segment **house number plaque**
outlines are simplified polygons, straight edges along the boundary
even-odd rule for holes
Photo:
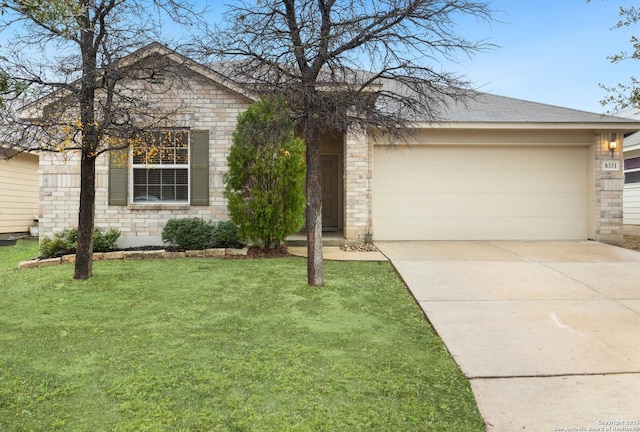
[[[605,171],[619,171],[620,169],[620,161],[616,160],[610,160],[606,161],[602,161],[602,170]]]

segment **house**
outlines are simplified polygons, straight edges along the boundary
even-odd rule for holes
[[[636,132],[625,136],[623,146],[624,170],[623,214],[624,224],[627,230],[631,232],[638,232],[640,229],[640,133]],[[618,112],[617,116],[640,120],[640,113],[635,107]]]
[[[13,154],[0,146],[0,234],[15,233],[24,233],[28,232],[39,212],[38,163],[38,156],[26,153],[18,154]]]
[[[625,133],[640,130],[639,121],[479,93],[465,104],[452,102],[442,114],[442,122],[415,119],[405,141],[389,140],[375,130],[325,134],[321,151],[324,229],[342,232],[346,241],[383,240],[591,240],[620,243],[622,239],[622,202],[623,180],[621,141]],[[121,230],[121,246],[160,244],[163,225],[172,218],[199,217],[213,221],[228,219],[222,181],[237,116],[255,100],[255,96],[233,80],[201,64],[185,62],[190,86],[174,86],[162,95],[164,104],[178,107],[167,128],[149,133],[161,134],[167,150],[174,155],[169,162],[146,165],[142,156],[115,153],[100,155],[97,164],[96,226]],[[48,235],[76,225],[80,181],[78,159],[49,154],[40,158],[41,200],[41,235]],[[147,48],[151,55],[179,56],[156,43]],[[617,149],[610,150],[611,141],[619,144]]]
[[[624,225],[640,225],[640,133],[634,133],[624,139],[624,191],[623,195],[624,199]]]

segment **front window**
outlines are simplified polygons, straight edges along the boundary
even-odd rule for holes
[[[185,129],[164,129],[144,132],[133,148],[132,155],[132,190],[133,203],[189,203],[189,131]]]
[[[635,184],[640,183],[640,157],[625,159],[624,164],[624,175],[625,181],[624,179],[625,184]]]

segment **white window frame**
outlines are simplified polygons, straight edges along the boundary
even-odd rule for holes
[[[147,162],[140,164],[134,163],[134,151],[129,151],[129,198],[130,204],[137,205],[173,205],[190,204],[191,196],[191,131],[187,128],[164,128],[151,130],[149,132],[171,133],[172,135],[178,132],[186,132],[187,136],[187,160],[185,164],[156,164]],[[136,201],[135,188],[135,170],[142,169],[147,170],[160,169],[186,169],[187,173],[187,196],[186,200],[140,200]],[[175,141],[175,134],[173,139]]]
[[[640,173],[640,165],[638,168],[628,169],[624,169],[624,173],[625,177],[624,183],[626,187],[640,187],[640,178],[638,181],[632,182],[627,182],[627,174],[632,173]],[[640,157],[633,157],[626,160],[636,159],[640,160]],[[626,161],[625,159],[625,163],[626,165]]]

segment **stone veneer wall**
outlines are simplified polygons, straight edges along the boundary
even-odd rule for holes
[[[601,131],[594,134],[594,148],[595,152],[594,167],[595,194],[594,199],[594,216],[595,240],[618,245],[623,243],[623,198],[624,180],[622,143],[624,135],[622,131]],[[619,164],[619,170],[613,171],[603,171],[603,161],[617,160]],[[612,132],[616,134],[618,147],[612,156],[608,146]]]
[[[119,229],[122,234],[118,244],[122,247],[161,244],[161,230],[168,220],[179,217],[200,217],[211,222],[228,219],[226,201],[223,197],[223,176],[227,169],[226,160],[238,114],[245,110],[251,103],[248,99],[199,76],[193,76],[189,86],[178,83],[167,93],[162,94],[162,103],[170,109],[176,109],[178,113],[174,119],[175,123],[166,126],[189,127],[193,130],[209,130],[210,147],[209,156],[210,206],[170,205],[144,205],[108,206],[108,155],[104,154],[98,158],[96,171],[96,227]],[[41,159],[39,172],[40,190],[40,235],[52,237],[54,233],[77,226],[80,180],[79,155],[69,155],[45,154]]]
[[[372,198],[372,178],[373,142],[369,140],[368,133],[362,129],[346,132],[344,140],[344,172],[345,194],[344,217],[344,235],[346,240],[365,240],[365,236],[371,233],[372,216],[371,212]]]

